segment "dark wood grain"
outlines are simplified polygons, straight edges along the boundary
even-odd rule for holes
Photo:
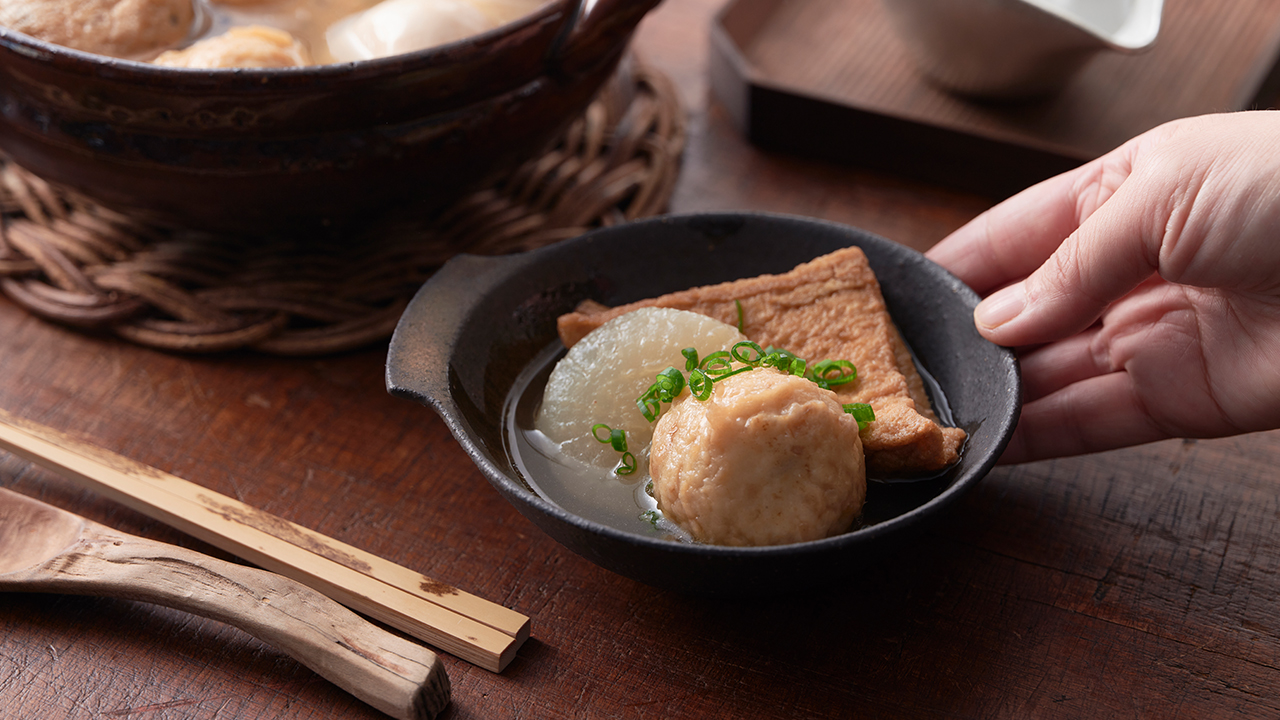
[[[168,355],[48,325],[0,301],[0,407],[231,496],[530,615],[534,634],[505,673],[494,674],[445,656],[455,698],[446,718],[1100,718],[1274,718],[1280,713],[1280,494],[1276,493],[1280,435],[1268,433],[1214,441],[1176,441],[1095,456],[998,469],[941,524],[847,583],[803,596],[715,603],[654,590],[599,569],[547,539],[492,491],[432,412],[384,392],[384,346],[324,359],[277,359],[245,354],[205,358]],[[270,719],[380,717],[287,657],[229,626],[164,609],[121,600],[0,594],[0,717]],[[817,216],[860,226],[914,247],[926,248],[988,205],[982,198],[759,151],[744,142],[706,90],[706,30],[720,0],[668,0],[640,29],[639,50],[676,80],[691,111],[691,141],[673,210],[752,209]],[[226,555],[8,455],[0,455],[0,484],[130,533]]]

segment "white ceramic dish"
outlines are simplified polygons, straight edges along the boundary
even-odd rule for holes
[[[922,73],[949,90],[968,95],[1009,98],[1042,95],[1060,89],[1090,58],[1102,51],[1137,53],[1149,48],[1159,36],[1164,0],[881,0],[891,21]]]

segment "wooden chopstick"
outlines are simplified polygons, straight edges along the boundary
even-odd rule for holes
[[[350,607],[476,665],[497,672],[505,668],[530,633],[528,617],[208,489],[0,410],[0,448],[53,470],[116,501],[262,567],[308,585]]]

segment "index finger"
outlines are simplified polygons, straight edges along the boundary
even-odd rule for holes
[[[945,267],[982,296],[1011,283],[1023,279],[1045,262],[1065,239],[1078,228],[1081,221],[1079,195],[1102,171],[1101,159],[1041,182],[994,206],[945,238],[926,253],[927,257]]]

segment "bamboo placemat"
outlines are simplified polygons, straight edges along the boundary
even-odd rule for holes
[[[498,178],[446,210],[425,219],[387,219],[348,239],[274,242],[152,225],[55,188],[0,155],[0,288],[10,300],[37,316],[90,332],[113,334],[138,344],[171,351],[206,353],[245,349],[280,355],[314,356],[356,348],[388,338],[408,300],[437,267],[456,253],[502,254],[535,248],[578,235],[589,229],[663,212],[675,183],[685,139],[684,117],[674,85],[660,73],[635,61],[630,76],[635,88],[623,103],[606,91],[575,121],[551,151]]]

